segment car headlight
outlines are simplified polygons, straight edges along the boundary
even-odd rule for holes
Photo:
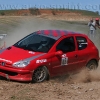
[[[20,61],[13,63],[13,65],[14,67],[23,68],[27,66],[30,62],[28,61]]]

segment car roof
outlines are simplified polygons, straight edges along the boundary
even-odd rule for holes
[[[57,40],[61,37],[65,35],[69,35],[70,34],[75,35],[75,34],[84,36],[82,35],[84,34],[77,32],[70,31],[64,30],[40,30],[35,32],[37,33],[37,34],[46,36],[47,37],[53,38],[53,39]]]

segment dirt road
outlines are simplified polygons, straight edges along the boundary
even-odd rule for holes
[[[56,77],[42,83],[38,83],[34,84],[30,83],[21,83],[17,82],[7,81],[1,78],[3,80],[0,80],[0,100],[100,100],[100,73],[98,71],[94,72],[88,74],[85,70],[77,74],[73,75],[68,75]]]
[[[52,78],[48,81],[42,82],[44,83],[39,83],[33,84],[29,82],[28,83],[24,83],[9,81],[3,78],[0,78],[0,100],[100,100],[100,68],[97,69],[97,70],[90,72],[85,71],[87,70],[83,70],[79,73],[72,75],[71,74],[69,75],[61,76]],[[39,19],[29,17],[31,18],[23,18],[18,21],[18,18],[15,18],[16,19],[16,23],[15,23],[13,18],[13,20],[12,22],[12,18],[4,19],[3,20],[0,24],[3,28],[2,29],[4,29],[3,32],[8,34],[7,38],[6,39],[6,45],[8,46],[13,44],[20,39],[26,35],[34,31],[44,29],[63,29],[76,31],[86,33],[84,34],[88,34],[88,28],[86,24],[72,23],[73,22],[60,21],[43,19],[39,18]],[[99,29],[94,41],[95,43],[98,47],[99,49]],[[10,25],[8,28],[6,23],[5,25],[4,21],[8,21],[9,22],[8,25]],[[0,30],[1,31],[1,28]]]

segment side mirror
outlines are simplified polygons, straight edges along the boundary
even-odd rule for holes
[[[62,51],[58,51],[54,54],[57,56],[59,56],[63,54],[63,52]]]

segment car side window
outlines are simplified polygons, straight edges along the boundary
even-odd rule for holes
[[[60,41],[61,42],[57,45],[56,50],[57,51],[61,50],[61,51],[65,52],[63,53],[75,51],[75,47],[74,38],[73,37],[69,37],[67,38],[66,38]]]
[[[78,50],[82,50],[86,48],[88,44],[87,41],[88,40],[84,37],[78,36],[76,37],[78,48]]]

